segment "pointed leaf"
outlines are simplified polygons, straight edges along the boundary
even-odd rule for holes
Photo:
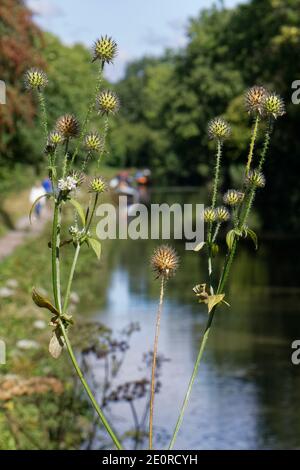
[[[83,226],[85,226],[86,222],[84,210],[81,204],[76,200],[72,198],[70,198],[70,202],[75,208],[78,213],[79,217],[80,216]]]
[[[47,309],[51,312],[57,315],[59,315],[59,311],[53,306],[50,300],[44,297],[40,294],[39,294],[35,288],[33,288],[32,293],[32,298],[34,302],[38,307]]]
[[[215,306],[222,302],[225,296],[225,294],[220,294],[216,295],[212,295],[208,297],[208,303],[207,301],[208,309],[208,313],[210,313]]]
[[[256,233],[252,230],[248,228],[247,233],[247,235],[249,235],[253,242],[255,246],[256,251],[258,248],[258,241]]]
[[[232,230],[231,230],[227,233],[226,238],[226,242],[229,249],[230,250],[231,250],[235,239],[236,234],[234,229]]]
[[[90,237],[88,240],[90,245],[94,251],[98,259],[100,259],[101,255],[101,244],[99,240],[95,239]]]

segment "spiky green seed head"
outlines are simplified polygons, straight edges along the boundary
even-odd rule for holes
[[[100,137],[98,133],[92,132],[94,133],[89,133],[85,138],[85,144],[86,148],[90,151],[99,151],[101,148],[101,144],[102,142]]]
[[[247,90],[247,91],[245,95],[245,105],[247,110],[249,114],[258,114],[262,115],[264,111],[264,102],[267,95],[267,91],[264,87],[260,86],[254,86]]]
[[[217,117],[211,120],[208,125],[208,134],[210,139],[219,141],[223,141],[229,137],[231,133],[231,128],[229,124],[222,118]]]
[[[243,192],[232,189],[230,189],[224,194],[223,199],[223,200],[225,204],[233,207],[237,205],[242,202],[244,198],[244,194]]]
[[[27,71],[26,72],[24,78],[25,85],[27,89],[34,89],[41,90],[46,87],[48,83],[48,79],[46,73],[43,71],[39,69],[35,68],[32,68]]]
[[[272,116],[276,119],[281,116],[282,116],[286,113],[285,109],[285,105],[283,100],[278,94],[274,93],[269,93],[265,99],[264,104],[264,109],[265,113]]]
[[[62,134],[58,131],[55,130],[51,132],[50,133],[48,137],[48,141],[49,145],[51,145],[55,146],[63,142],[64,139]]]
[[[223,206],[221,206],[216,208],[216,218],[217,222],[222,223],[228,221],[230,217],[230,214],[227,208]]]
[[[118,112],[120,105],[119,99],[116,93],[112,91],[108,90],[106,90],[102,92],[97,96],[97,103],[100,115],[101,114],[114,114]]]
[[[60,133],[61,133],[64,138],[65,139],[78,137],[80,133],[80,126],[79,122],[75,116],[71,114],[65,114],[67,115],[62,116],[57,120],[56,125],[56,130]]]
[[[258,171],[260,170],[254,169],[256,170],[250,170],[247,176],[246,177],[246,183],[251,186],[253,186],[257,188],[263,188],[265,185],[266,184],[265,177],[262,172]]]
[[[90,192],[94,192],[95,193],[100,194],[106,191],[107,191],[107,184],[104,178],[100,177],[96,177],[91,181],[90,186]]]
[[[102,36],[98,39],[95,42],[93,48],[93,62],[98,59],[104,63],[109,63],[113,61],[117,54],[117,43],[110,37],[106,36]]]
[[[204,211],[204,221],[207,222],[215,222],[216,220],[216,210],[210,207],[206,207]]]

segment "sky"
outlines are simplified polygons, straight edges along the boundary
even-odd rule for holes
[[[201,9],[209,7],[214,3],[222,3],[216,0],[85,0],[26,0],[27,4],[35,14],[35,20],[43,29],[55,33],[66,44],[72,44],[76,42],[81,42],[90,47],[98,36],[107,34],[115,39],[119,47],[119,53],[113,66],[109,67],[107,76],[110,80],[115,81],[121,78],[127,63],[144,55],[160,55],[166,47],[177,48],[183,47],[186,41],[185,32],[185,27],[190,17],[195,17]],[[234,0],[224,0],[225,7],[230,7],[242,1]]]

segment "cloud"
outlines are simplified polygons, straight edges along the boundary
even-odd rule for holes
[[[39,16],[49,18],[54,18],[59,17],[64,15],[63,10],[57,5],[52,2],[54,1],[48,0],[27,0],[26,2],[28,7],[33,11],[33,13]]]
[[[169,21],[168,20],[168,25],[170,29],[177,32],[180,31],[182,32],[186,30],[187,22],[187,21],[180,18],[176,18]]]
[[[142,39],[143,43],[149,46],[160,47],[165,47],[168,45],[169,41],[169,36],[160,34],[149,28],[143,35],[141,39]]]

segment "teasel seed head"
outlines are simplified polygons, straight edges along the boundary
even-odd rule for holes
[[[116,93],[112,91],[108,90],[106,90],[102,92],[97,96],[97,103],[98,109],[100,114],[104,115],[105,114],[116,114],[118,111],[120,107],[120,102],[118,97]]]
[[[105,179],[101,177],[96,177],[94,178],[93,178],[90,184],[90,192],[94,192],[95,193],[100,194],[108,190],[107,184]]]
[[[179,258],[175,250],[167,245],[162,245],[156,248],[151,258],[151,264],[152,268],[157,275],[157,278],[162,277],[167,279],[174,275],[178,267],[179,263]]]
[[[62,133],[56,130],[55,130],[51,132],[50,133],[48,137],[48,144],[51,145],[56,146],[61,143],[62,143],[64,139]]]
[[[117,54],[117,44],[112,38],[105,35],[96,40],[93,47],[93,62],[97,60],[98,59],[104,63],[111,63],[116,56]]]
[[[256,169],[252,170],[251,169],[246,177],[246,183],[257,188],[262,188],[264,187],[266,182],[263,173]]]
[[[98,133],[94,132],[87,134],[85,138],[85,144],[86,148],[90,151],[99,151],[101,148],[101,144],[102,142],[100,137]]]
[[[264,87],[260,86],[254,86],[247,90],[247,91],[245,95],[245,105],[247,110],[249,114],[258,114],[262,115],[264,111],[264,102],[266,97],[268,93],[266,89]]]
[[[264,101],[264,110],[267,115],[271,115],[272,116],[276,119],[281,116],[282,116],[286,113],[285,109],[285,105],[283,100],[278,94],[274,93],[269,93],[266,97]]]
[[[224,194],[223,199],[223,200],[225,204],[233,207],[237,205],[242,202],[244,198],[244,194],[243,192],[232,189],[230,189]]]
[[[64,138],[65,139],[78,137],[80,133],[80,125],[77,119],[74,115],[70,114],[66,114],[58,118],[58,119],[56,123],[56,130],[61,133],[61,134]]]
[[[221,206],[216,208],[216,216],[217,222],[222,223],[228,221],[230,218],[230,214],[227,208],[223,206]]]
[[[46,87],[48,83],[48,79],[46,73],[43,71],[39,69],[35,68],[30,68],[25,74],[24,79],[25,85],[27,89],[34,89],[41,90]]]
[[[219,141],[223,141],[229,137],[231,133],[231,128],[229,124],[222,118],[217,117],[211,120],[208,125],[208,134],[210,139]]]
[[[216,220],[216,210],[210,207],[206,207],[204,211],[204,221],[207,222],[215,222]]]

